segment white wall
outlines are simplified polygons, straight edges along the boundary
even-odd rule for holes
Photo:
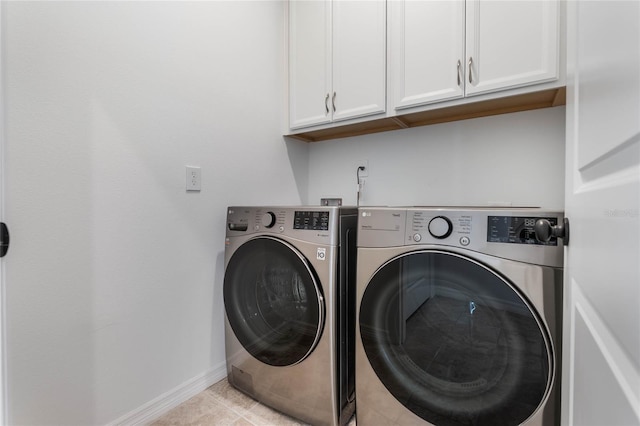
[[[6,263],[8,404],[9,424],[104,424],[123,416],[192,379],[224,375],[222,279],[226,206],[230,204],[300,203],[306,189],[307,145],[283,141],[284,14],[281,2],[8,2],[2,2],[2,16],[6,135],[6,220],[11,228],[12,244]],[[186,164],[202,167],[202,192],[185,193]]]
[[[318,203],[322,197],[342,197],[345,204],[356,204],[356,169],[359,160],[369,160],[369,173],[362,192],[361,205],[484,205],[496,203],[510,203],[515,206],[535,206],[564,209],[564,191],[565,107],[552,108],[462,121],[309,144],[309,203]]]

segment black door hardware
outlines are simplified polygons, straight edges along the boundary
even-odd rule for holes
[[[538,219],[534,226],[536,237],[539,241],[544,242],[548,242],[552,237],[561,238],[563,239],[563,243],[566,247],[569,242],[569,222],[568,218],[564,218],[563,223],[558,225],[553,225],[546,219]]]
[[[9,246],[9,235],[8,228],[4,222],[0,222],[0,257],[4,257],[6,254],[8,250]]]

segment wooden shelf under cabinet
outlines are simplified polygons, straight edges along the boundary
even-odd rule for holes
[[[318,130],[303,131],[286,136],[307,142],[316,142],[395,130],[468,119],[565,105],[566,101],[566,87],[552,89],[477,102],[430,110],[377,119]]]

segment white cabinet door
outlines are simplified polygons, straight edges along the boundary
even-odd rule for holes
[[[471,95],[516,87],[558,79],[559,23],[559,2],[546,0],[522,1],[466,0],[466,71],[467,75],[466,88],[466,95]]]
[[[445,100],[464,97],[464,69],[465,49],[464,45],[465,7],[465,0],[441,1],[390,1],[390,59],[392,66],[394,106],[398,109]]]
[[[290,128],[298,128],[331,122],[330,106],[331,78],[331,1],[289,1],[289,96]]]
[[[333,1],[333,83],[332,104],[334,121],[385,112],[386,90],[386,0],[368,0],[366,1]]]
[[[393,104],[396,110],[420,105],[551,81],[559,78],[560,4],[555,0],[501,1],[489,0],[413,1],[397,0],[389,3],[390,19],[391,74],[393,82]]]

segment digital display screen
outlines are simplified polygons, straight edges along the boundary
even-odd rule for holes
[[[295,211],[294,216],[294,223],[293,228],[299,230],[308,230],[329,231],[329,211]]]
[[[488,216],[487,241],[492,242],[504,243],[525,244],[550,245],[557,246],[557,238],[551,238],[548,242],[544,243],[538,240],[535,233],[534,226],[538,219],[547,219],[553,226],[557,225],[557,218],[541,217],[522,217],[500,216]]]

